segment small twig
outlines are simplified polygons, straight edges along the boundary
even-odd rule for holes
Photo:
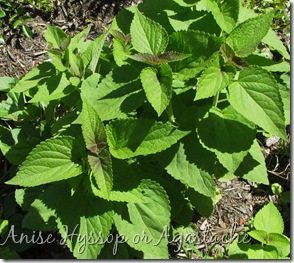
[[[6,50],[10,58],[15,62],[17,62],[17,61],[11,53],[7,47],[7,50]]]
[[[68,16],[68,14],[63,4],[60,5],[66,19]]]
[[[39,51],[41,52],[37,52],[33,54],[33,57],[36,57],[47,53],[47,51]]]
[[[279,177],[285,180],[289,181],[291,180],[280,175],[284,173],[285,173],[286,169],[285,168],[285,170],[279,173],[277,172],[268,170],[267,172],[274,175]],[[287,164],[287,167],[286,168],[289,166]]]

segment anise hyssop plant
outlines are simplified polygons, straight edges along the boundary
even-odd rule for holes
[[[142,257],[148,259],[164,259],[169,257],[168,246],[173,228],[191,223],[194,209],[207,218],[212,211],[216,194],[214,179],[229,180],[237,176],[258,184],[269,184],[264,158],[256,138],[258,133],[268,136],[275,135],[286,140],[286,127],[289,123],[289,53],[271,28],[273,11],[265,10],[264,14],[258,15],[242,6],[239,0],[218,1],[214,0],[189,1],[179,0],[147,0],[141,4],[121,11],[115,18],[110,28],[94,41],[86,41],[90,27],[73,37],[67,35],[60,29],[48,25],[44,36],[51,48],[47,51],[52,61],[41,63],[21,79],[1,78],[0,89],[8,96],[0,105],[1,119],[7,122],[12,121],[16,124],[10,127],[1,125],[1,150],[12,166],[10,177],[6,184],[20,186],[16,191],[16,201],[25,212],[20,227],[33,231],[58,231],[75,257],[81,259]],[[284,61],[276,62],[257,52],[256,48],[261,41],[279,53]]]

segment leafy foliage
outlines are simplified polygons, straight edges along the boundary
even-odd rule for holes
[[[75,257],[81,259],[95,259],[111,246],[104,240],[112,237],[119,238],[127,252],[137,251],[140,258],[169,258],[167,235],[172,224],[182,225],[183,220],[179,215],[184,212],[186,222],[192,219],[192,206],[202,215],[207,216],[212,212],[216,190],[213,178],[225,179],[239,176],[256,183],[269,184],[265,162],[256,137],[260,131],[269,136],[276,135],[285,140],[286,135],[285,128],[289,121],[289,103],[290,89],[287,85],[288,62],[289,54],[283,49],[284,58],[283,65],[264,62],[264,57],[255,54],[256,46],[271,34],[270,28],[273,16],[271,12],[244,19],[244,8],[236,0],[224,1],[205,0],[199,1],[165,1],[149,0],[137,6],[128,8],[117,15],[110,28],[94,41],[86,41],[90,26],[75,36],[69,36],[59,28],[48,26],[44,37],[51,47],[47,50],[52,62],[46,62],[34,68],[20,80],[0,78],[0,89],[5,95],[0,105],[1,121],[15,122],[15,126],[10,127],[1,122],[0,131],[0,149],[7,159],[16,170],[16,174],[11,173],[6,183],[25,187],[17,191],[17,201],[26,212],[23,223],[28,229],[43,230],[58,230]],[[274,209],[261,211],[256,217],[255,226],[257,232],[251,232],[252,237],[268,245],[265,249],[250,247],[251,255],[258,252],[265,256],[286,254],[275,250],[272,246],[285,246],[285,241],[279,219],[273,229],[266,229],[263,219],[265,213],[275,213]],[[114,38],[112,44],[106,41],[109,34]],[[203,27],[205,21],[210,21],[211,28]],[[273,46],[278,47],[283,44],[275,42]],[[279,79],[279,73],[286,74]],[[22,148],[22,154],[15,157]]]
[[[30,28],[27,24],[28,21],[31,21],[31,16],[27,15],[26,9],[25,9],[27,5],[31,5],[40,9],[45,8],[48,12],[51,8],[52,3],[48,0],[21,0],[17,1],[9,0],[0,0],[0,28],[2,28],[3,24],[7,24],[13,31],[21,30],[24,35],[29,38],[33,38],[33,33]],[[1,32],[0,37],[0,44],[5,44],[5,42],[3,34]]]
[[[290,241],[287,236],[283,235],[284,229],[284,223],[281,215],[275,205],[271,202],[265,206],[256,214],[254,218],[253,225],[255,229],[248,232],[249,235],[256,240],[262,244],[238,244],[236,239],[232,244],[229,245],[229,254],[233,259],[237,256],[245,255],[246,258],[251,259],[283,259],[288,258],[290,251]],[[269,225],[269,217],[271,221]]]

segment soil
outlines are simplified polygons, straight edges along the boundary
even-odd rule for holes
[[[33,19],[25,24],[31,28],[33,34],[33,38],[29,38],[24,35],[20,27],[14,30],[8,21],[9,17],[4,21],[4,25],[0,30],[4,37],[5,45],[0,45],[0,76],[8,76],[20,78],[38,63],[47,58],[44,51],[49,47],[43,37],[47,24],[59,27],[67,33],[74,35],[80,32],[89,25],[92,26],[89,39],[94,39],[103,33],[103,26],[110,25],[114,16],[123,8],[129,6],[142,2],[141,0],[102,0],[98,1],[94,0],[76,0],[62,1],[54,0],[50,11],[35,8],[29,5],[24,6],[26,13]]]
[[[103,31],[103,27],[111,24],[113,17],[123,8],[143,1],[141,0],[74,0],[62,1],[54,0],[51,11],[41,10],[28,5],[24,7],[26,11],[32,18],[32,21],[26,23],[33,31],[33,38],[28,38],[22,33],[20,28],[12,29],[8,22],[4,24],[0,31],[3,35],[5,40],[5,44],[0,45],[0,76],[7,76],[21,78],[38,63],[47,58],[46,51],[48,46],[43,37],[47,24],[60,27],[67,33],[74,35],[78,33],[91,24],[92,28],[88,39],[94,39],[100,35]],[[198,230],[203,232],[208,231],[211,235],[228,233],[234,226],[236,231],[241,231],[245,225],[249,224],[253,217],[260,208],[269,201],[278,202],[277,197],[271,191],[269,186],[257,186],[240,178],[236,178],[227,182],[215,182],[222,196],[215,206],[213,211],[209,218],[205,218],[198,215],[195,216],[194,221]],[[262,139],[262,149],[265,156],[269,173],[269,178],[271,183],[276,182],[280,183],[286,191],[290,189],[290,156],[289,144],[282,147],[289,155],[285,155],[278,140],[271,144]],[[67,248],[61,247],[56,244],[51,244],[50,247],[46,246],[34,246],[30,249],[22,253],[22,258],[73,258]],[[220,241],[214,250],[210,250],[210,255],[215,256],[213,253],[217,253],[224,252],[227,243]],[[13,189],[1,183],[0,190],[1,198]],[[199,250],[205,255],[212,244],[204,243],[198,245]],[[172,258],[185,258],[186,254],[181,251],[175,255],[171,255]],[[281,212],[289,213],[289,206],[281,206]],[[285,229],[290,231],[290,221],[287,220]],[[3,171],[4,159],[0,160],[1,171]],[[198,254],[193,254],[193,258],[198,258]]]

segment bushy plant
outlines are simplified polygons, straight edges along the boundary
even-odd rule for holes
[[[259,15],[241,6],[239,0],[220,1],[208,0],[163,0],[147,0],[142,4],[126,9],[119,13],[108,30],[94,41],[86,41],[90,27],[73,37],[67,35],[60,29],[48,25],[45,38],[51,47],[48,52],[52,62],[45,62],[34,68],[22,79],[2,78],[0,84],[4,98],[0,105],[1,125],[0,149],[11,164],[10,178],[5,184],[21,186],[15,192],[16,200],[25,213],[21,227],[35,231],[59,231],[75,257],[80,259],[111,258],[168,258],[169,230],[176,225],[187,225],[193,217],[193,207],[203,216],[209,216],[213,208],[216,193],[214,179],[227,180],[237,176],[259,184],[269,184],[264,158],[256,138],[257,133],[262,133],[266,136],[276,135],[286,140],[285,124],[289,124],[289,88],[280,77],[281,73],[289,74],[289,54],[271,27],[273,15],[272,11]],[[257,45],[262,41],[284,56],[284,61],[276,62],[255,52]],[[105,40],[110,34],[113,39],[110,43]]]

